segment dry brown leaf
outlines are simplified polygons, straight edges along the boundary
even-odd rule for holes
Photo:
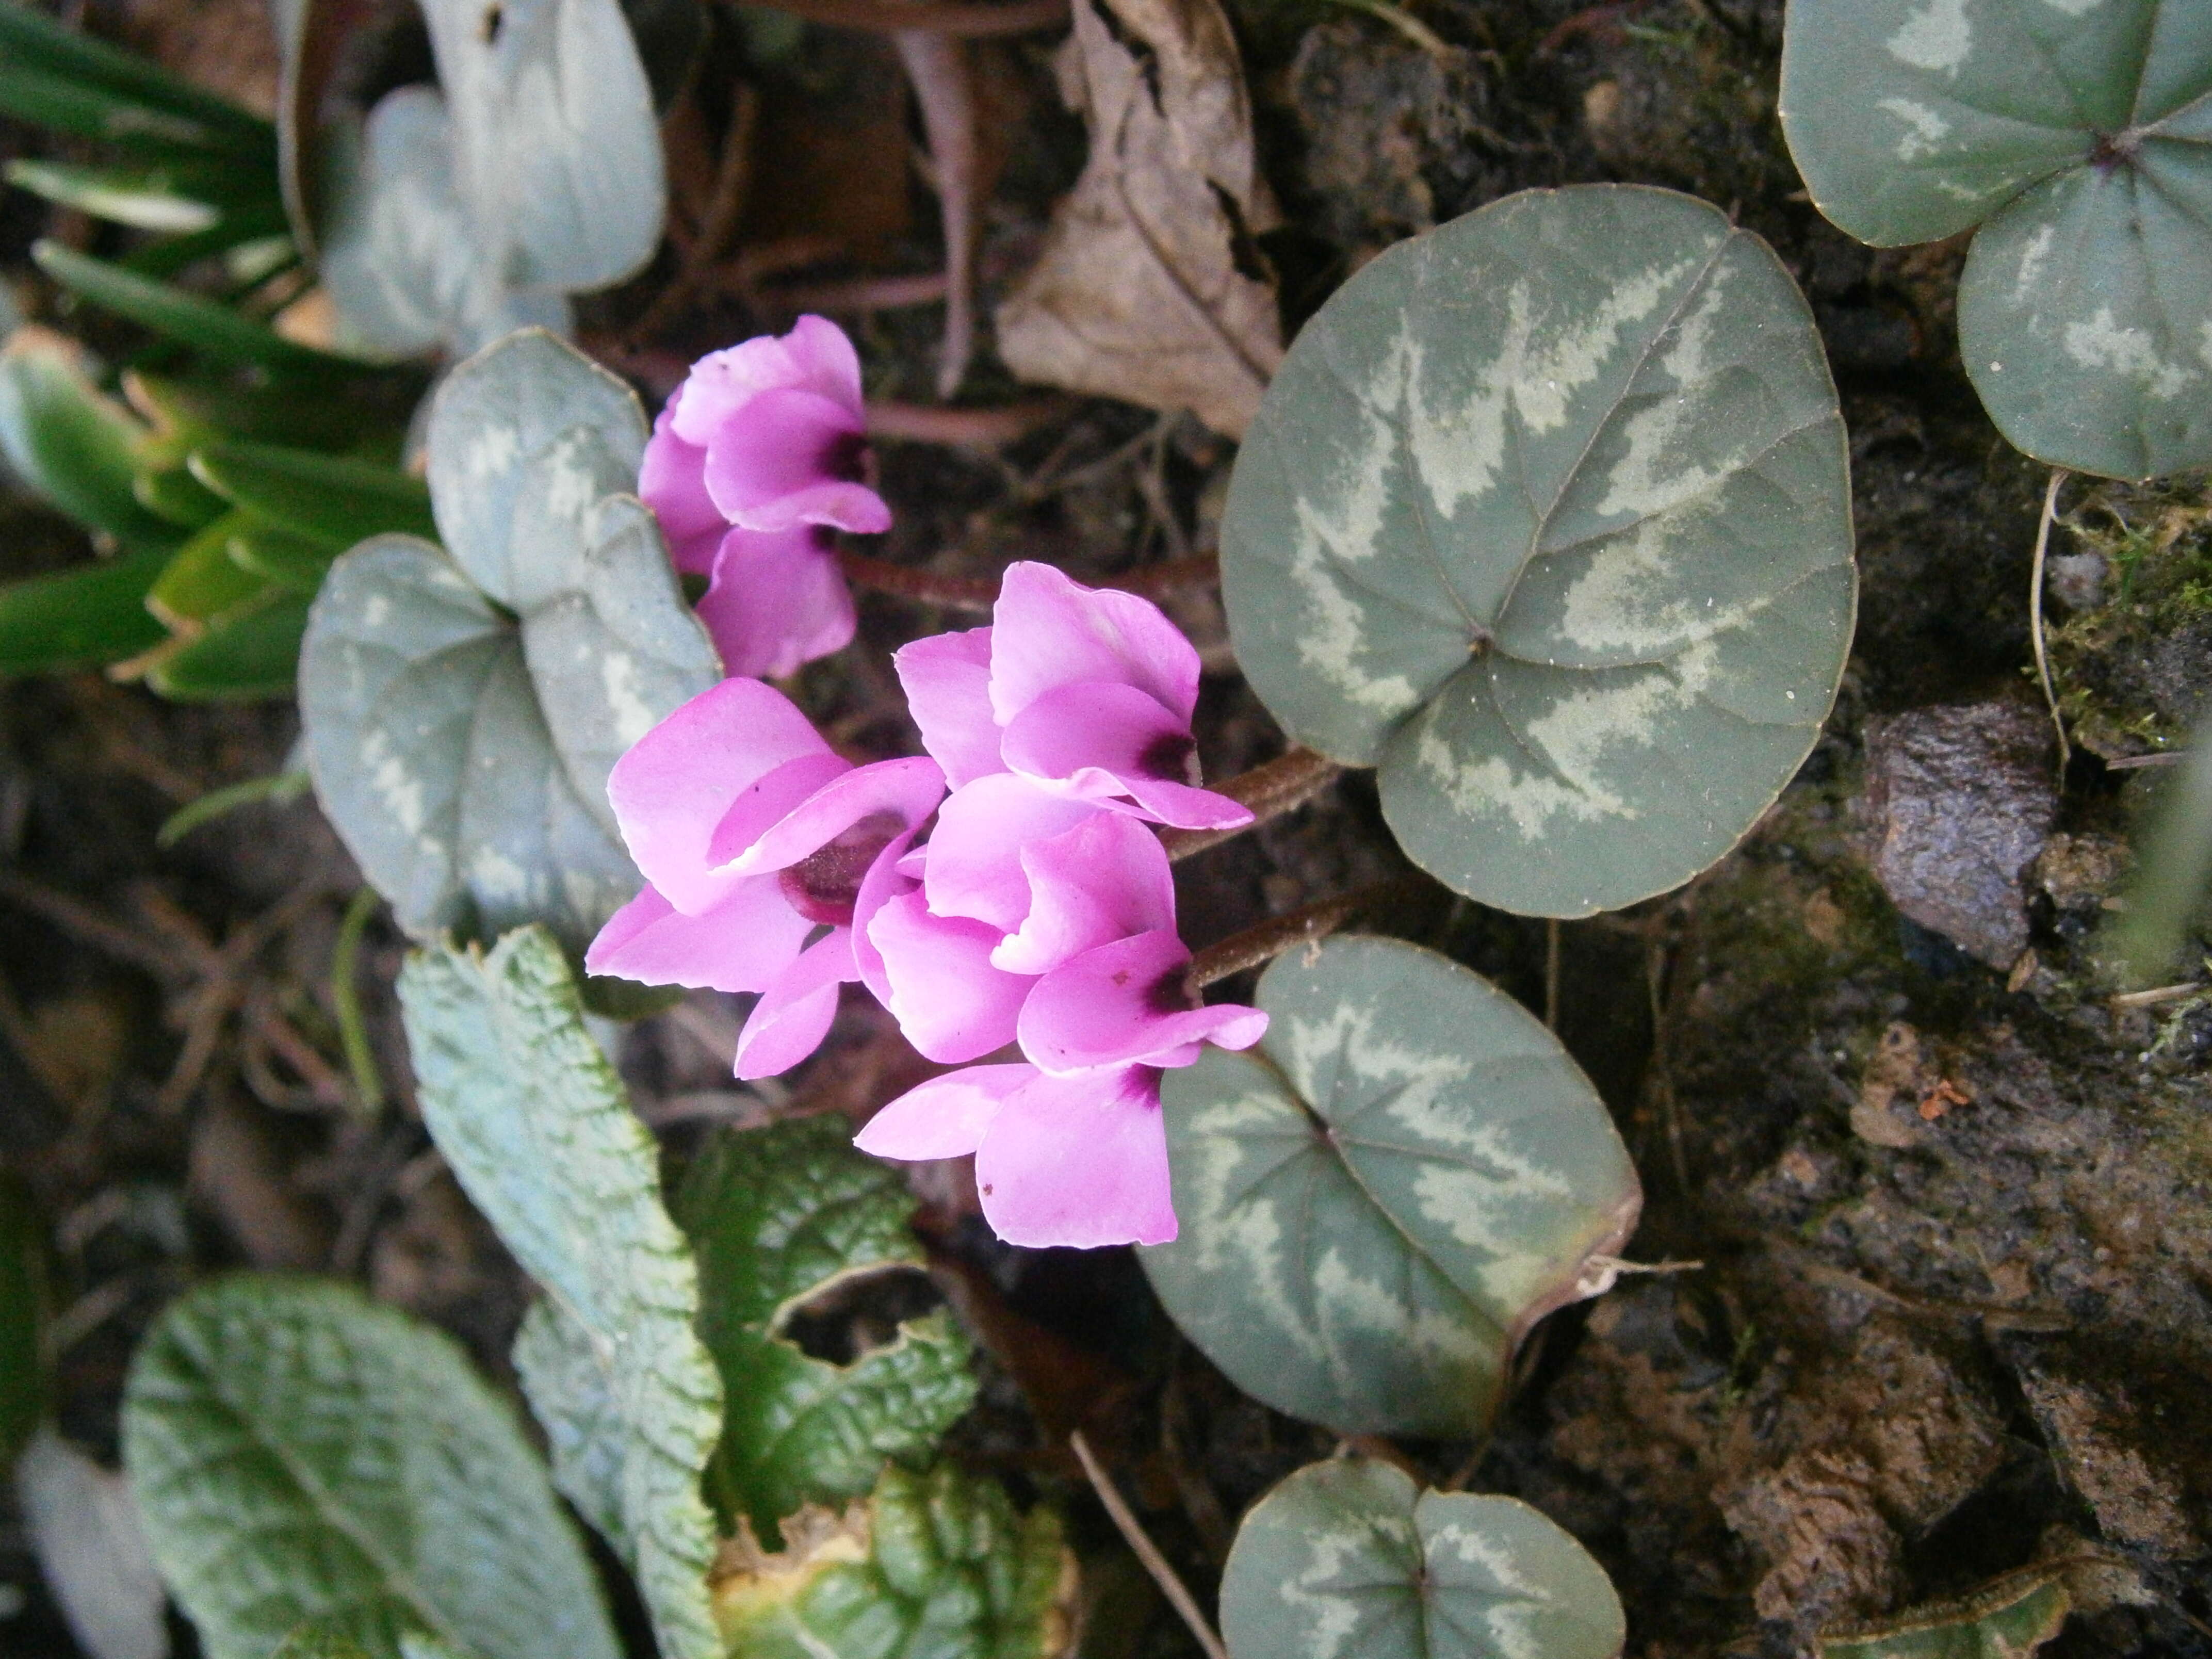
[[[1073,34],[1060,59],[1063,94],[1087,118],[1091,158],[1073,191],[1057,208],[1041,259],[996,313],[1000,355],[1023,378],[1167,410],[1188,409],[1220,432],[1242,435],[1282,354],[1273,285],[1251,238],[1278,223],[1276,207],[1255,164],[1249,103],[1231,29],[1218,0],[1075,0]]]

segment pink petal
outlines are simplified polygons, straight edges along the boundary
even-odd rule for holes
[[[1186,638],[1152,603],[1129,593],[1085,587],[1049,565],[1024,561],[1008,567],[995,608],[989,696],[1000,725],[1007,725],[1034,700],[1060,686],[1088,682],[1121,684],[1145,692],[1188,725],[1196,704],[1200,668],[1197,653]]]
[[[708,441],[704,482],[715,505],[732,524],[756,531],[781,531],[802,524],[826,524],[862,534],[888,530],[892,518],[882,499],[860,481],[866,447],[860,417],[817,393],[799,390],[772,390],[759,393],[721,425]]]
[[[802,316],[789,333],[782,337],[760,336],[699,359],[671,404],[677,431],[690,443],[706,447],[725,422],[762,392],[797,388],[819,395],[858,417],[863,408],[860,365],[851,342],[836,325],[818,316]]]
[[[799,1064],[816,1049],[827,1034],[837,1012],[840,983],[855,977],[848,930],[836,929],[801,953],[765,990],[741,1030],[736,1050],[734,1075],[748,1080],[777,1074]]]
[[[993,964],[1009,972],[1041,975],[1098,945],[1139,933],[1176,927],[1174,883],[1166,854],[1155,833],[1134,819],[1117,813],[1094,813],[1070,831],[1023,848],[1021,856],[1032,901],[1019,930],[1007,937],[992,953]]]
[[[735,832],[719,829],[710,853],[726,873],[746,875],[784,869],[828,847],[846,831],[872,818],[884,818],[884,840],[919,825],[934,810],[944,793],[942,770],[927,757],[907,757],[870,763],[833,776],[748,842],[737,841]]]
[[[794,760],[836,758],[804,715],[780,693],[756,680],[731,678],[685,703],[634,744],[612,767],[608,785],[610,800],[630,854],[647,880],[678,909],[696,915],[718,902],[732,888],[734,878],[711,869],[708,854],[717,828],[739,799],[766,776]]]
[[[1182,982],[1191,955],[1172,930],[1164,929],[1109,943],[1073,958],[1040,980],[1020,1011],[1018,1033],[1024,1055],[1048,1073],[1064,1075],[1137,1064],[1159,1065],[1189,1045],[1208,1040],[1230,1049],[1249,1047],[1265,1033],[1268,1016],[1240,1005],[1194,1005]]]
[[[1098,811],[1087,803],[1052,794],[1030,781],[1005,772],[972,781],[944,802],[928,847],[924,877],[931,909],[940,915],[969,917],[992,924],[1002,933],[1018,928],[1028,912],[1031,896],[1020,856],[1024,847],[1063,833]]]
[[[1146,693],[1127,685],[1078,683],[1057,688],[1033,701],[1002,732],[1002,751],[1009,769],[1059,793],[1099,802],[1131,802],[1146,816],[1176,827],[1197,829],[1237,828],[1252,821],[1251,811],[1228,798],[1198,788],[1195,746],[1187,724]]]
[[[975,1176],[985,1218],[1001,1239],[1020,1246],[1089,1248],[1131,1243],[1153,1244],[1172,1241],[1177,1233],[1157,1073],[1143,1066],[1074,1079],[1042,1077],[1010,1095],[989,1124],[975,1154]]]
[[[659,520],[678,568],[693,574],[708,574],[720,539],[728,526],[708,495],[704,483],[705,449],[684,441],[672,428],[673,412],[682,395],[681,386],[657,421],[642,457],[638,494]]]
[[[861,981],[887,1010],[890,1006],[891,990],[882,956],[873,941],[870,928],[876,915],[889,901],[916,890],[920,877],[906,873],[902,868],[917,831],[910,830],[886,844],[864,877],[855,899],[853,928],[855,963]]]
[[[945,769],[950,786],[957,789],[975,779],[1006,769],[999,753],[999,732],[988,696],[989,655],[992,630],[987,628],[934,635],[903,646],[894,653],[894,664],[926,749]]]
[[[927,1058],[950,1065],[977,1059],[1013,1040],[1018,1012],[1035,980],[1001,972],[990,965],[989,953],[1001,936],[1000,931],[972,920],[933,916],[919,893],[888,899],[873,915],[869,925],[870,941],[880,955],[890,994],[884,999],[909,1042]]]
[[[850,641],[855,629],[853,598],[822,526],[803,526],[781,532],[759,532],[732,528],[720,537],[713,558],[711,584],[696,607],[730,675],[781,678],[805,662],[830,654]]]
[[[1032,1066],[1017,1065],[973,1066],[925,1082],[884,1106],[854,1137],[854,1146],[875,1156],[911,1161],[933,1160],[973,1153],[1006,1095],[1042,1076]]]
[[[585,952],[586,972],[617,976],[648,985],[675,985],[731,992],[759,992],[792,963],[812,927],[786,902],[775,880],[757,879],[738,884],[720,903],[696,917],[678,911],[650,884],[609,921]]]

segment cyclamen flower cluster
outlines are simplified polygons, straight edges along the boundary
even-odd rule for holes
[[[925,1057],[955,1065],[1018,1044],[1020,1062],[975,1065],[927,1082],[886,1106],[857,1138],[866,1151],[910,1160],[974,1154],[985,1218],[1009,1242],[1038,1245],[1164,1242],[1176,1236],[1158,1091],[1161,1070],[1194,1062],[1206,1042],[1243,1048],[1263,1035],[1267,1016],[1246,1006],[1201,1004],[1185,987],[1191,956],[1177,934],[1169,860],[1152,825],[1231,829],[1250,820],[1244,807],[1199,787],[1191,727],[1200,666],[1190,643],[1146,600],[1080,586],[1048,565],[1022,562],[1007,572],[991,627],[920,641],[899,652],[896,665],[929,757],[853,766],[835,754],[788,700],[757,681],[734,678],[691,702],[641,739],[613,769],[609,794],[647,887],[607,925],[586,957],[589,969],[641,981],[763,994],[739,1039],[738,1074],[761,1077],[797,1064],[826,1036],[842,981],[865,982]]]

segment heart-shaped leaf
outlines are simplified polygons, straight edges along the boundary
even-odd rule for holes
[[[133,1363],[122,1416],[125,1462],[155,1558],[212,1659],[262,1659],[301,1622],[337,1613],[374,1659],[401,1659],[400,1632],[426,1627],[479,1659],[539,1659],[547,1653],[613,1659],[619,1651],[589,1565],[512,1407],[486,1385],[451,1338],[335,1281],[237,1275],[198,1288],[172,1305],[144,1340]]]
[[[1464,1437],[1487,1425],[1519,1340],[1542,1314],[1611,1282],[1603,1259],[1626,1241],[1641,1205],[1636,1173],[1603,1105],[1552,1034],[1506,995],[1441,955],[1393,939],[1351,937],[1279,958],[1261,978],[1257,1000],[1273,1022],[1260,1048],[1244,1054],[1209,1048],[1193,1066],[1167,1073],[1162,1085],[1180,1237],[1139,1253],[1160,1299],[1184,1333],[1239,1387],[1270,1405],[1341,1431]]]
[[[587,1030],[574,979],[553,936],[535,927],[510,933],[488,953],[439,945],[410,957],[398,985],[424,1121],[459,1182],[547,1295],[526,1319],[514,1356],[533,1409],[549,1432],[559,1487],[613,1543],[638,1579],[666,1659],[721,1659],[705,1590],[716,1540],[698,1486],[721,1421],[721,1393],[713,1361],[694,1332],[699,1308],[697,1268],[660,1198],[658,1148],[630,1109],[621,1080]]]
[[[731,1519],[746,1515],[760,1538],[805,1504],[859,1496],[873,1486],[886,1459],[926,1462],[944,1431],[969,1408],[975,1391],[966,1339],[942,1312],[902,1322],[893,1340],[841,1365],[806,1354],[787,1334],[788,1320],[809,1301],[866,1277],[923,1268],[927,1261],[909,1226],[915,1203],[898,1170],[856,1152],[843,1121],[805,1118],[748,1133],[724,1132],[692,1164],[675,1208],[697,1252],[702,1278],[702,1335],[714,1355],[725,1383],[725,1432],[708,1474],[709,1490]]]
[[[656,722],[720,677],[711,643],[684,602],[653,514],[623,490],[635,479],[644,421],[628,390],[548,335],[512,336],[454,371],[429,416],[430,484],[436,520],[451,556],[412,537],[376,537],[339,558],[315,601],[301,658],[301,717],[319,799],[368,878],[392,902],[401,925],[419,935],[457,927],[486,936],[542,920],[576,953],[639,885],[605,794],[613,761]]]
[[[1538,1510],[1512,1498],[1419,1491],[1411,1478],[1384,1462],[1343,1460],[1308,1466],[1265,1495],[1244,1517],[1224,1570],[1220,1595],[1223,1633],[1232,1659],[1616,1659],[1624,1646],[1626,1625],[1609,1578],[1577,1541]]]
[[[825,1659],[825,1656],[928,1656],[930,1659],[1057,1659],[1071,1651],[1076,1568],[1054,1511],[1040,1503],[1019,1516],[998,1484],[945,1465],[921,1476],[893,1466],[885,1468],[868,1503],[852,1504],[842,1515],[813,1508],[784,1526],[784,1550],[769,1554],[743,1532],[726,1547],[714,1593],[716,1613],[732,1659]]]
[[[1267,392],[1235,468],[1221,538],[1224,591],[1237,654],[1255,688],[1294,738],[1347,764],[1377,764],[1385,817],[1413,859],[1462,893],[1510,911],[1569,917],[1623,905],[1676,885],[1727,853],[1771,801],[1810,749],[1838,685],[1852,630],[1855,585],[1845,442],[1836,396],[1807,305],[1770,250],[1711,206],[1662,190],[1596,185],[1513,196],[1386,252],[1349,280],[1306,326]]]
[[[2131,478],[2212,464],[2212,10],[2149,0],[1791,0],[1786,22],[1782,99],[1785,135],[1814,203],[1837,224],[1863,240],[1889,246],[1945,237],[1978,225],[1959,291],[1960,337],[1965,366],[1998,427],[2019,448],[2059,466]]]

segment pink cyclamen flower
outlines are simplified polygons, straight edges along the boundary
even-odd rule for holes
[[[1152,604],[1133,594],[1084,587],[1049,565],[1024,561],[1006,569],[991,627],[926,638],[902,648],[894,659],[926,748],[940,763],[955,790],[994,774],[1012,773],[1050,794],[1182,828],[1227,830],[1251,822],[1250,811],[1227,798],[1200,788],[1192,719],[1198,696],[1200,662],[1189,641]]]
[[[851,596],[836,568],[831,532],[881,532],[892,522],[887,504],[862,482],[866,453],[862,392],[857,355],[843,331],[823,318],[806,315],[786,336],[757,337],[699,360],[662,410],[643,457],[639,494],[662,522],[678,569],[711,579],[699,609],[732,675],[781,675],[849,641],[855,624]]]
[[[604,927],[586,954],[586,970],[648,982],[763,994],[740,1035],[735,1071],[744,1079],[770,1075],[799,1063],[819,1044],[836,1013],[839,984],[858,978],[852,922],[860,891],[878,863],[898,858],[945,793],[941,771],[932,760],[902,758],[857,768],[833,752],[790,701],[756,679],[730,678],[686,703],[630,748],[611,770],[608,791],[625,843],[648,884]]]

